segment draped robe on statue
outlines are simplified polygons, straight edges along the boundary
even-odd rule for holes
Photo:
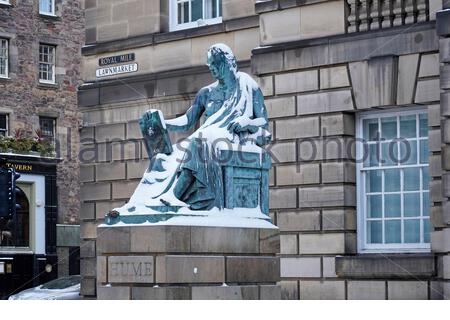
[[[163,124],[170,131],[184,131],[192,127],[200,118],[203,112],[206,121],[180,145],[172,145],[173,150],[171,154],[157,154],[151,162],[151,166],[145,173],[129,202],[121,208],[115,209],[119,214],[142,213],[152,211],[164,211],[164,207],[177,208],[187,207],[192,210],[209,210],[215,207],[219,209],[223,209],[223,178],[218,159],[220,150],[230,150],[258,153],[262,153],[262,146],[270,141],[270,134],[267,130],[268,124],[262,94],[255,81],[247,74],[240,72],[236,72],[236,86],[231,96],[223,101],[215,100],[212,92],[218,86],[218,82],[202,89],[197,95],[193,105],[183,116],[167,122],[161,119]],[[232,133],[226,128],[233,122],[237,122],[243,127],[256,118],[259,119],[255,132],[246,132]],[[189,170],[192,178],[186,186],[186,181],[180,181],[183,170]],[[255,110],[261,110],[265,117],[255,115]]]

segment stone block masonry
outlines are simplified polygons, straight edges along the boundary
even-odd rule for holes
[[[274,80],[267,101],[270,119],[273,124],[273,149],[280,153],[281,148],[287,151],[278,162],[274,161],[273,184],[271,191],[271,212],[281,232],[281,291],[283,299],[396,299],[402,295],[406,298],[412,297],[407,291],[408,286],[415,287],[411,279],[401,279],[398,283],[388,281],[389,275],[397,272],[392,270],[379,278],[353,278],[336,272],[337,256],[354,256],[357,252],[357,190],[356,185],[357,179],[355,145],[357,112],[374,110],[384,106],[402,106],[417,103],[429,105],[430,147],[433,178],[431,194],[437,209],[442,199],[436,196],[446,182],[441,180],[440,149],[447,136],[441,134],[441,123],[436,104],[439,99],[439,65],[436,45],[428,42],[426,50],[396,46],[397,54],[374,54],[374,48],[361,49],[368,54],[364,58],[351,48],[364,40],[358,40],[350,46],[349,39],[342,38],[342,45],[301,42],[287,46],[274,44],[271,48],[256,49],[252,58],[252,69],[263,78]],[[274,25],[261,30],[267,37],[263,41],[291,41],[298,33],[279,33]],[[300,9],[295,7],[289,10],[268,11],[262,15],[262,21],[272,24],[271,19],[295,16]],[[426,264],[430,272],[425,274],[424,284],[419,287],[415,296],[425,299],[432,298],[427,293],[431,288],[434,269]],[[289,154],[288,143],[295,145],[295,157]],[[433,216],[439,215],[440,211],[432,208]],[[435,237],[443,240],[443,234]]]
[[[113,227],[102,226],[97,229],[97,259],[83,259],[97,265],[97,295],[99,299],[207,299],[281,299],[281,288],[276,284],[280,279],[279,244],[280,240],[278,229],[225,228],[220,227],[168,226],[147,226]],[[270,239],[271,246],[264,243]]]
[[[442,199],[442,210],[436,210],[436,217],[439,222],[438,228],[432,235],[432,249],[437,252],[439,261],[438,266],[439,284],[442,288],[442,296],[446,299],[450,299],[450,287],[449,283],[450,273],[450,245],[447,244],[450,240],[450,141],[450,136],[448,132],[450,125],[450,105],[449,101],[450,91],[450,62],[449,47],[450,31],[449,10],[445,10],[437,13],[437,32],[440,37],[439,44],[439,59],[440,65],[439,72],[440,86],[441,90],[440,95],[441,99],[440,104],[440,121],[442,133],[440,149],[435,146],[436,150],[435,154],[441,156],[441,168],[442,176],[437,178],[442,178],[441,188],[435,191],[437,192],[441,191]],[[447,2],[444,7],[449,9],[449,5]]]

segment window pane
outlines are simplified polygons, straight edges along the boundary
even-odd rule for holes
[[[427,137],[428,135],[428,123],[427,114],[420,114],[419,117],[419,136],[422,137]]]
[[[430,206],[429,194],[428,192],[424,192],[423,195],[423,216],[429,216]]]
[[[6,136],[7,134],[7,116],[4,114],[0,114],[0,136]]]
[[[186,2],[182,2],[178,4],[178,23],[181,24],[190,22],[189,15],[189,3],[187,0]]]
[[[389,169],[384,171],[385,173],[385,177],[384,181],[385,185],[385,192],[391,192],[400,191],[400,169]]]
[[[217,17],[217,1],[215,0],[205,0],[205,13],[204,15],[205,19],[209,19]]]
[[[401,241],[401,221],[399,220],[387,220],[389,221],[385,221],[385,243],[400,243]]]
[[[428,219],[426,219],[423,221],[424,235],[424,242],[426,243],[430,243],[430,236],[431,228],[430,223]]]
[[[420,163],[428,163],[429,159],[428,138],[427,140],[422,140],[419,142],[420,146]]]
[[[415,140],[404,140],[398,143],[400,143],[400,157],[399,159],[400,163],[405,165],[412,164],[417,164],[417,141]]]
[[[200,19],[203,19],[203,1],[201,0],[194,0],[191,2],[192,18],[191,22],[192,21],[194,22]]]
[[[6,120],[6,115],[2,114],[4,115],[0,115],[0,129],[6,129],[7,119]]]
[[[369,144],[371,145],[367,145],[367,149],[364,149],[368,151],[368,155],[364,155],[364,166],[367,167],[375,167],[379,166],[379,158],[380,158],[378,153],[379,151],[379,144]]]
[[[425,190],[429,190],[429,185],[430,181],[429,174],[429,169],[428,167],[424,167],[423,169],[422,167],[422,183],[423,181],[422,189]]]
[[[54,137],[54,124],[55,120],[53,118],[49,118],[41,117],[40,120],[40,127],[42,134],[43,135],[47,137]]]
[[[39,11],[42,13],[53,13],[53,0],[39,0]]]
[[[389,140],[394,139],[397,137],[397,118],[395,117],[389,117],[387,118],[381,118],[381,130],[382,138]]]
[[[367,242],[370,243],[382,243],[382,222],[380,221],[369,221],[368,224],[368,233],[367,238],[368,236]]]
[[[363,139],[367,141],[373,141],[377,140],[379,136],[378,131],[378,119],[366,119],[364,120],[363,121]]]
[[[387,142],[381,144],[381,149],[382,153],[381,158],[381,162],[383,166],[390,166],[395,165],[397,164],[398,154],[397,144],[394,142]]]
[[[39,47],[39,63],[40,61],[39,68],[39,79],[41,80],[50,81],[54,81],[53,77],[54,77],[53,71],[54,63],[55,48],[54,46],[46,45],[41,44]]]
[[[213,16],[214,17],[219,17],[218,7],[221,5],[218,0],[210,0],[212,1],[212,5],[213,9],[212,8]]]
[[[401,200],[400,195],[395,194],[393,195],[385,195],[385,217],[400,217],[401,215]]]
[[[8,59],[8,44],[7,40],[3,39],[0,39],[0,75],[6,77],[4,76],[9,76],[7,75]]]
[[[420,222],[419,218],[414,220],[405,220],[404,223],[404,242],[407,243],[420,243]]]
[[[404,184],[403,189],[406,191],[413,191],[420,190],[420,168],[405,168],[403,172],[404,172]]]
[[[420,215],[420,193],[407,193],[409,194],[404,194],[404,216],[407,217],[419,217]]]
[[[372,196],[367,196],[367,217],[370,218],[381,218],[382,216],[382,196],[380,195],[370,195]]]
[[[382,182],[382,175],[381,177],[382,171],[380,170],[371,170],[366,173],[366,193],[381,192],[382,190],[381,186]]]
[[[416,137],[416,115],[411,115],[409,116],[401,116],[400,119],[400,138],[411,138]]]

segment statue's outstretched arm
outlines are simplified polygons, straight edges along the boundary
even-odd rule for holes
[[[194,102],[190,108],[186,112],[184,115],[173,119],[169,119],[165,121],[168,130],[171,131],[178,132],[182,131],[186,131],[192,128],[199,120],[205,109],[204,104],[207,92],[207,89],[203,89],[198,92],[195,98]]]

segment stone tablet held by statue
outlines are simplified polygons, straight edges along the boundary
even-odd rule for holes
[[[153,159],[155,155],[160,153],[167,154],[171,154],[173,150],[169,135],[162,115],[161,111],[157,110],[151,110],[146,112],[139,122],[142,134],[144,138],[145,145],[148,155],[149,159]]]

